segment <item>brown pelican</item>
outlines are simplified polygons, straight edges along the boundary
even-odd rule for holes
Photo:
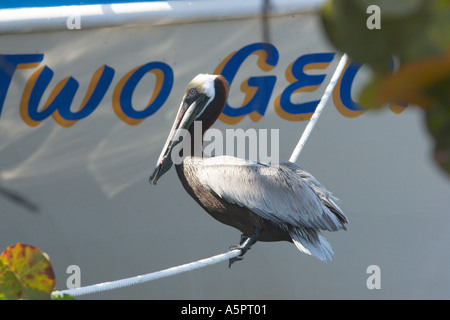
[[[202,152],[195,154],[196,147],[195,139],[191,139],[191,153],[185,156],[183,160],[175,164],[176,171],[183,186],[188,193],[203,209],[220,222],[236,228],[242,232],[240,244],[229,249],[241,249],[241,255],[229,261],[230,265],[235,261],[240,260],[247,250],[257,241],[292,241],[300,251],[323,260],[331,260],[333,253],[331,246],[321,234],[319,230],[336,231],[344,228],[348,221],[345,215],[335,202],[336,198],[328,191],[310,174],[295,164],[290,162],[271,165],[237,158],[229,156],[203,157]],[[162,175],[170,169],[173,163],[172,151],[183,139],[182,129],[194,137],[194,121],[200,121],[202,125],[202,134],[199,144],[203,145],[203,134],[217,119],[223,110],[228,94],[228,84],[224,77],[217,75],[199,74],[188,85],[173,126],[149,182],[155,184]]]

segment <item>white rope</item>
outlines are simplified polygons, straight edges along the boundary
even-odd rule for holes
[[[341,59],[322,97],[302,135],[289,160],[289,162],[295,163],[297,160],[318,119],[328,100],[331,95],[334,88],[348,60],[347,54],[344,54]]]
[[[241,250],[237,249],[232,251],[189,263],[159,271],[143,275],[136,276],[120,280],[108,282],[77,288],[52,292],[52,296],[67,294],[75,297],[78,296],[106,291],[135,285],[179,274],[185,272],[190,271],[228,260],[241,254]]]

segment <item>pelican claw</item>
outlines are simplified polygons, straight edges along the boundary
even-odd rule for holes
[[[241,238],[239,244],[239,245],[230,246],[229,251],[238,250],[236,249],[241,250],[241,254],[237,256],[230,259],[229,260],[229,269],[234,262],[243,260],[243,255],[249,250],[250,250],[252,245],[257,242],[257,241],[259,234],[259,229],[255,228],[254,232],[251,236],[247,236],[243,234],[242,233]]]
[[[229,268],[231,268],[231,265],[235,262],[243,260],[243,256],[241,255],[234,257],[230,259],[229,260]]]

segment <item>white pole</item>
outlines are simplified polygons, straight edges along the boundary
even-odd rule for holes
[[[315,111],[303,133],[289,160],[289,162],[295,163],[298,158],[318,119],[328,100],[331,95],[334,88],[348,60],[347,54],[344,54],[341,59],[319,103]]]

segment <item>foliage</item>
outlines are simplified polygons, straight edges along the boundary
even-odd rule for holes
[[[0,300],[11,299],[52,299],[51,294],[55,284],[55,278],[52,266],[47,255],[39,250],[39,249],[29,245],[18,243],[13,246],[7,247],[0,255]],[[65,295],[58,295],[52,298],[58,300],[65,299],[71,299],[71,296]]]
[[[373,109],[379,108],[388,103],[397,103],[417,105],[424,110],[427,126],[435,142],[434,159],[450,175],[450,0],[334,0],[326,3],[322,9],[321,16],[325,31],[332,44],[339,50],[347,53],[354,61],[367,64],[373,71],[372,78],[360,94],[359,101],[362,106]],[[372,4],[380,7],[381,29],[369,29],[366,23],[371,14],[367,10]],[[390,61],[399,61],[399,67],[394,71]]]
[[[74,300],[76,299],[72,296],[68,294],[61,294],[57,292],[53,295],[52,295],[51,299],[54,300]]]

